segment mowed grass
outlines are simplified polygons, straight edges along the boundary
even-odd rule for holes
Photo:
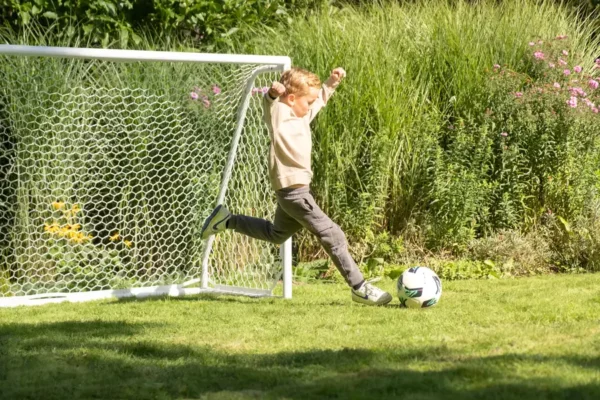
[[[0,310],[0,399],[69,399],[94,398],[145,399],[317,399],[321,398],[362,399],[600,399],[600,273],[499,280],[445,282],[441,302],[431,309],[417,310],[400,309],[396,298],[392,306],[373,308],[351,303],[348,289],[340,285],[315,284],[295,287],[293,300],[234,297],[195,297],[65,304]],[[394,282],[388,281],[381,285],[392,291]]]

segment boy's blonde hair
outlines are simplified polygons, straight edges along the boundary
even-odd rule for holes
[[[300,96],[307,95],[309,92],[309,88],[321,88],[321,83],[320,78],[315,74],[307,70],[298,67],[294,67],[289,70],[285,71],[280,78],[280,82],[286,89],[285,95],[294,94]]]

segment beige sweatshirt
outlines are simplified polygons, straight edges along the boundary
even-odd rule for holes
[[[294,185],[309,185],[312,177],[311,162],[312,141],[310,127],[310,123],[316,115],[326,104],[338,83],[328,80],[323,85],[318,97],[311,106],[307,115],[302,118],[297,117],[289,106],[279,101],[279,98],[273,99],[266,93],[263,100],[264,120],[268,128],[270,136],[269,175],[271,184],[274,191]]]

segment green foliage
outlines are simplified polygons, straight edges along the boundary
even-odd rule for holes
[[[564,218],[553,214],[548,215],[546,236],[551,248],[553,251],[553,263],[556,267],[558,271],[572,272],[587,271],[600,271],[600,207],[598,201],[594,200],[587,206],[584,214],[578,217],[571,223]]]
[[[57,25],[61,28],[59,34],[70,37],[77,36],[91,43],[105,47],[123,47],[140,45],[141,38],[136,32],[148,29],[158,35],[183,35],[194,39],[199,46],[229,45],[232,35],[244,30],[248,27],[271,26],[282,20],[286,13],[286,8],[281,0],[152,0],[132,1],[94,0],[90,1],[72,0],[1,0],[0,5],[0,14],[15,27],[20,28],[36,23],[46,26]]]
[[[180,0],[146,0],[139,10],[135,10],[140,26],[150,26],[161,32],[176,32],[181,31],[196,38],[202,43],[216,43],[230,45],[231,41],[230,37],[237,32],[248,27],[255,27],[259,30],[261,26],[269,27],[277,24],[286,13],[285,5],[280,0],[196,0],[192,1]]]
[[[298,282],[307,283],[325,279],[327,276],[331,275],[327,273],[331,270],[331,263],[329,259],[324,259],[322,260],[316,260],[308,262],[300,262],[294,266],[293,271],[294,277],[294,281]]]
[[[10,287],[11,289],[11,283],[9,277],[8,271],[2,270],[0,270],[0,296],[8,296],[11,292]]]
[[[542,228],[524,235],[514,230],[501,230],[496,234],[473,240],[469,245],[468,255],[470,259],[497,267],[497,271],[507,276],[516,276],[537,274],[548,272],[553,263],[553,253],[544,230]]]
[[[121,47],[125,47],[129,42],[135,43],[139,42],[139,37],[133,32],[132,23],[127,17],[134,7],[134,2],[127,0],[122,1],[100,0],[89,1],[71,0],[1,0],[0,5],[0,14],[15,27],[21,27],[28,26],[33,23],[37,23],[43,26],[59,25],[58,36],[64,36],[71,37],[76,36],[85,37],[90,43],[99,44],[105,47],[117,41]]]
[[[345,67],[349,75],[314,125],[313,188],[323,209],[345,230],[354,253],[369,276],[397,274],[398,266],[427,260],[429,250],[439,254],[442,265],[448,276],[487,276],[490,262],[498,273],[519,275],[553,269],[598,268],[596,219],[589,207],[598,198],[600,154],[598,114],[584,100],[599,104],[598,92],[587,87],[599,74],[593,63],[598,45],[593,26],[572,12],[572,8],[549,1],[421,1],[372,3],[359,6],[327,7],[331,2],[314,0],[189,2],[150,0],[106,6],[106,2],[93,3],[97,13],[107,12],[88,33],[93,43],[115,44],[115,29],[129,32],[123,44],[132,45],[137,23],[153,26],[157,32],[179,31],[188,39],[167,36],[172,49],[207,42],[232,46],[232,52],[291,55],[294,64],[311,69],[324,78],[338,65]],[[18,24],[46,21],[70,28],[72,22],[43,16],[55,3],[40,1],[35,11],[31,2],[2,2],[4,16],[24,15]],[[307,234],[299,238],[301,259],[319,258],[318,243]],[[297,273],[299,281],[322,275],[318,267],[302,266]],[[294,18],[285,26],[277,24],[291,12],[310,7],[314,12]],[[572,89],[581,87],[588,95],[578,96],[578,108],[567,105]],[[584,72],[566,77],[561,70],[580,64]],[[561,217],[574,231],[552,237],[549,232],[560,232]],[[558,66],[563,49],[568,51],[567,66]],[[476,259],[469,268],[459,263],[469,255]],[[137,48],[156,47],[142,39]],[[544,61],[535,58],[536,51],[544,52]],[[75,10],[79,22],[88,17]],[[74,25],[75,33],[88,22]],[[513,234],[512,242],[498,239]],[[108,40],[102,32],[113,30]],[[65,28],[64,34],[76,34]]]
[[[411,230],[418,232],[426,249],[450,253],[459,258],[467,255],[470,242],[506,229],[529,231],[540,224],[547,209],[568,219],[583,214],[584,205],[596,194],[600,130],[597,115],[580,99],[580,108],[573,109],[567,105],[572,87],[587,87],[587,81],[598,75],[593,63],[597,46],[591,25],[581,23],[569,9],[548,1],[519,0],[508,2],[429,1],[342,8],[295,20],[290,27],[267,35],[258,32],[251,41],[238,44],[239,51],[290,54],[295,64],[314,71],[324,78],[334,66],[344,66],[349,75],[314,126],[313,187],[324,209],[345,229],[351,243],[374,245],[369,232],[384,232],[403,237]],[[578,77],[561,77],[557,59],[563,50],[569,51],[568,68],[581,64],[584,70]],[[535,51],[546,51],[546,63],[534,58]],[[563,85],[561,90],[550,91],[556,79]],[[595,92],[588,90],[591,102],[597,102]],[[551,70],[547,63],[552,59],[557,66]],[[370,251],[357,249],[361,257]]]
[[[600,0],[557,0],[577,9],[583,12],[584,16],[588,16],[593,13],[597,11],[600,6]]]
[[[494,263],[488,260],[482,262],[482,261],[463,259],[459,259],[457,260],[440,260],[433,263],[429,266],[443,280],[473,279],[484,278],[499,278],[503,275],[501,269]]]

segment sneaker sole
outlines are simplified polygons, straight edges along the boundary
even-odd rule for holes
[[[205,237],[205,233],[214,218],[222,208],[222,205],[218,205],[204,222],[201,234],[202,239],[206,239],[211,235],[209,235]]]
[[[388,292],[387,296],[382,296],[382,297],[379,302],[375,302],[367,300],[363,298],[352,293],[352,300],[358,303],[366,305],[385,305],[391,302],[393,298]]]

